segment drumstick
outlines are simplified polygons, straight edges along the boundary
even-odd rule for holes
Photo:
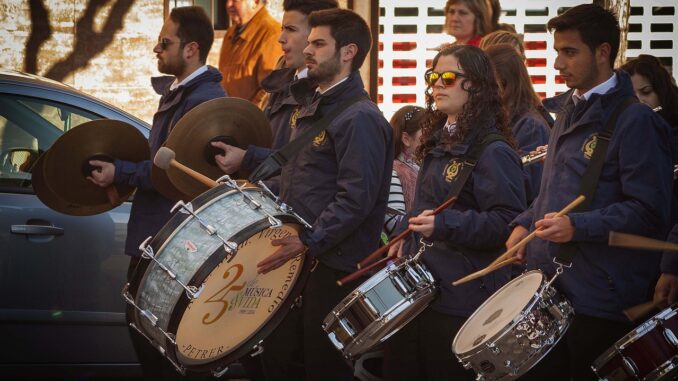
[[[629,321],[633,322],[646,315],[652,311],[656,309],[667,301],[666,296],[656,301],[652,301],[640,304],[627,309],[623,311],[624,315],[629,319]]]
[[[211,188],[218,186],[217,182],[202,174],[190,168],[175,160],[175,152],[167,147],[161,147],[156,154],[154,158],[154,164],[160,168],[166,171],[171,167],[173,167],[183,172],[194,179]]]
[[[678,244],[672,243],[636,235],[611,231],[609,234],[609,238],[608,245],[613,246],[631,248],[661,251],[678,251]]]
[[[490,265],[493,265],[504,260],[512,255],[534,238],[536,234],[540,229],[536,229],[528,235],[511,248],[494,260]],[[553,218],[561,217],[565,215],[585,200],[585,195],[580,195],[556,214]]]
[[[383,254],[387,253],[391,246],[402,239],[408,236],[413,231],[408,228],[397,236],[388,242],[388,244],[378,249],[369,255],[360,262],[358,263],[357,268],[360,269],[383,255]],[[433,211],[433,215],[437,215],[445,209],[453,204],[457,199],[457,197],[452,197],[439,206]]]
[[[378,261],[374,262],[369,265],[346,276],[337,281],[337,285],[342,286],[361,277],[363,275],[373,269],[380,267],[390,260],[391,260],[395,257],[388,256]]]
[[[468,275],[451,283],[455,286],[468,282],[475,279],[486,275],[491,272],[510,264],[520,261],[519,257],[513,257],[506,259],[495,264],[491,264],[485,268]]]

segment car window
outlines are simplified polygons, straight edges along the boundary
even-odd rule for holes
[[[31,177],[30,170],[40,154],[48,149],[55,140],[66,131],[83,123],[100,118],[99,116],[90,112],[64,104],[44,99],[6,94],[0,94],[0,188],[6,191],[31,191]]]

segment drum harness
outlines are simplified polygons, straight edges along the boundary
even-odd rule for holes
[[[630,96],[621,101],[607,121],[603,128],[596,134],[596,140],[592,155],[580,182],[579,189],[577,194],[585,196],[585,200],[571,211],[574,212],[581,212],[589,210],[599,181],[609,144],[616,126],[618,118],[631,105],[638,102],[637,98]],[[556,265],[556,273],[548,283],[549,287],[559,275],[563,273],[564,269],[572,267],[572,259],[576,253],[577,244],[572,242],[568,242],[560,245],[558,253],[552,260]],[[580,110],[576,106],[567,117],[569,118],[573,117],[575,113],[581,114],[591,104],[587,101],[580,101],[577,106],[584,102]]]

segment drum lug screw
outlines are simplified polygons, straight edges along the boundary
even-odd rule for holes
[[[229,369],[229,367],[227,366],[223,368],[219,368],[212,370],[212,374],[215,378],[219,378],[225,374]]]
[[[194,287],[196,286],[191,286],[187,287],[186,291],[187,295],[190,299],[195,299],[199,297],[204,288],[204,283],[200,288]]]
[[[499,347],[498,347],[493,343],[488,343],[487,346],[493,354],[497,355],[501,353],[501,351]]]
[[[250,354],[250,357],[254,357],[259,355],[264,352],[264,349],[263,342],[261,339],[258,344],[256,344],[252,347],[253,353]]]

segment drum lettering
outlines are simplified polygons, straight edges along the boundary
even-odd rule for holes
[[[284,283],[281,288],[281,290],[277,295],[272,304],[269,307],[267,312],[272,313],[276,306],[280,304],[283,300],[285,295],[285,292],[288,288],[288,284]]]
[[[263,288],[253,287],[251,288],[247,288],[245,291],[244,295],[250,297],[271,297],[273,289],[269,288]]]
[[[232,280],[226,284],[227,285],[203,302],[206,303],[221,303],[221,308],[214,318],[208,320],[210,317],[210,313],[205,314],[202,321],[205,326],[214,323],[228,310],[229,304],[225,297],[232,291],[241,291],[244,287],[246,282],[241,283],[243,284],[232,286],[239,279],[243,272],[243,266],[240,264],[234,264],[225,271],[223,278],[228,279],[232,269],[235,269],[235,274]]]

